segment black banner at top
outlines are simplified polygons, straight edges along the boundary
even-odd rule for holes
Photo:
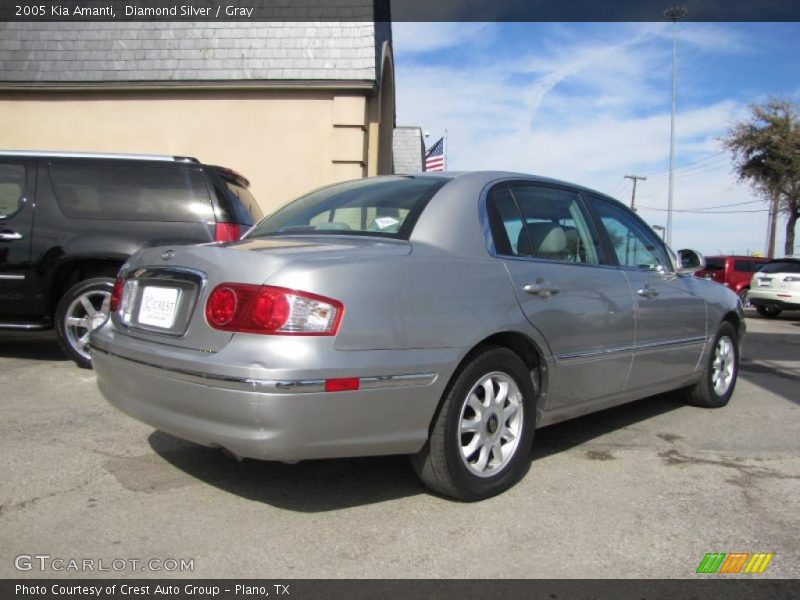
[[[683,21],[745,22],[800,21],[800,2],[795,0],[618,0],[607,2],[590,0],[224,0],[0,0],[0,20],[5,21],[182,21],[390,21],[400,22],[433,21],[477,21],[596,22],[631,21],[640,22],[670,20],[671,15],[681,15]],[[676,6],[686,9],[685,14],[668,10]]]

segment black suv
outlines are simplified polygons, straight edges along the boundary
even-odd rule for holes
[[[81,366],[91,366],[88,341],[90,331],[105,320],[115,275],[127,258],[142,247],[236,240],[262,215],[248,188],[248,180],[229,169],[201,164],[195,158],[164,156],[0,151],[0,329],[39,330],[54,327],[64,351]]]

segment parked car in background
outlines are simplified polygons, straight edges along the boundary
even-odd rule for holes
[[[625,205],[596,192],[561,182],[512,173],[484,172],[377,177],[321,188],[283,207],[253,228],[242,241],[218,245],[148,248],[136,254],[121,270],[113,290],[110,319],[90,336],[98,384],[105,397],[121,410],[168,433],[244,457],[294,462],[302,459],[408,453],[421,480],[439,493],[466,500],[484,499],[513,485],[526,472],[535,428],[669,390],[686,388],[688,401],[703,407],[723,407],[733,394],[745,324],[737,296],[723,287],[691,276],[704,263],[698,252],[680,251],[676,260],[654,231]]]
[[[706,264],[705,268],[697,272],[696,276],[714,281],[726,286],[736,293],[741,299],[743,306],[748,307],[748,294],[753,276],[769,259],[760,257],[733,255],[705,256]]]
[[[784,310],[800,310],[800,258],[787,257],[770,261],[765,265],[752,278],[750,297],[752,303],[760,315],[766,317],[776,317]]]
[[[205,165],[190,157],[11,151],[0,151],[0,329],[29,331],[55,328],[62,348],[79,366],[90,367],[89,333],[106,319],[115,275],[126,260],[141,247],[237,240],[262,214],[249,192],[247,179],[228,169]]]

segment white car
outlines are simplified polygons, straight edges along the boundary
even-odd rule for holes
[[[800,258],[787,257],[780,259],[776,259],[763,266],[752,278],[749,295],[749,299],[761,316],[775,318],[784,310],[800,310]]]

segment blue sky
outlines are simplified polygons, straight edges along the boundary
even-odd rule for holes
[[[396,69],[398,125],[418,125],[430,133],[429,145],[448,130],[450,170],[501,169],[533,173],[583,184],[629,202],[632,183],[622,177],[627,174],[648,176],[636,192],[641,215],[651,224],[665,225],[667,205],[672,42],[672,25],[667,23],[394,23],[393,28]],[[675,210],[697,209],[758,200],[750,188],[737,182],[728,154],[723,153],[717,140],[734,120],[747,116],[747,105],[777,95],[800,101],[800,23],[688,23],[678,24],[678,100],[675,199]],[[673,247],[694,247],[706,253],[764,251],[767,222],[766,204],[755,202],[717,210],[763,211],[720,214],[674,213]],[[777,253],[783,253],[783,226],[780,222]]]

